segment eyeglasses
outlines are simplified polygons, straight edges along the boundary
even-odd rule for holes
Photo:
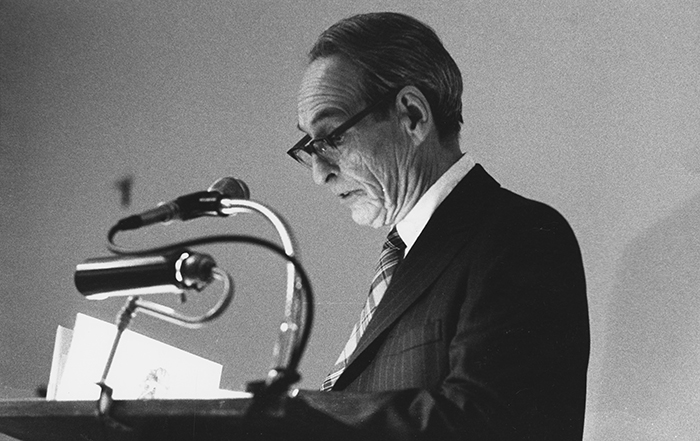
[[[336,163],[340,156],[340,152],[336,144],[341,135],[368,115],[377,110],[381,104],[396,97],[398,93],[401,89],[390,91],[372,104],[353,116],[330,132],[329,134],[321,138],[312,138],[308,135],[305,136],[290,149],[286,153],[307,168],[312,168],[312,155],[316,155],[332,163]]]

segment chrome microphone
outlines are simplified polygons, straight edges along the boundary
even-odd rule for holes
[[[121,219],[113,229],[119,231],[135,229],[161,222],[166,222],[177,219],[184,221],[203,216],[229,216],[222,211],[221,199],[249,199],[250,195],[248,187],[243,181],[230,177],[225,177],[219,179],[212,184],[207,191],[202,191],[182,196],[172,201],[162,204],[155,208]]]

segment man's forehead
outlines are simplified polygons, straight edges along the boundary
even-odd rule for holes
[[[359,79],[356,68],[351,64],[335,57],[317,59],[309,65],[303,77],[298,97],[298,109],[299,127],[306,129],[324,119],[343,116],[347,117],[357,105],[356,100]]]

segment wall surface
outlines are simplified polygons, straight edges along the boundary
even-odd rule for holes
[[[569,219],[579,238],[586,264],[592,331],[586,440],[696,439],[700,426],[700,182],[700,3],[694,0],[434,1],[171,1],[127,2],[0,0],[0,396],[27,396],[47,381],[56,326],[71,327],[78,311],[112,322],[123,301],[90,302],[78,294],[72,282],[75,265],[88,257],[106,256],[105,233],[117,219],[186,193],[204,189],[221,176],[237,176],[249,185],[253,199],[274,208],[292,226],[317,297],[317,322],[301,366],[302,387],[316,388],[336,357],[358,315],[385,231],[356,227],[348,213],[283,153],[301,136],[296,129],[296,93],[308,50],[318,33],[338,19],[359,12],[389,9],[408,13],[434,26],[459,64],[465,78],[463,146],[506,187],[555,206]],[[189,331],[139,315],[133,324],[135,330],[224,364],[223,387],[235,389],[266,375],[283,310],[284,264],[267,252],[245,245],[219,245],[206,248],[237,280],[236,300],[224,318],[201,330]],[[275,232],[258,217],[242,215],[227,219],[204,219],[119,235],[120,244],[131,247],[161,244],[214,232],[258,235],[275,241]],[[124,182],[131,183],[132,197],[123,199]],[[194,299],[189,308],[206,305],[206,299]]]

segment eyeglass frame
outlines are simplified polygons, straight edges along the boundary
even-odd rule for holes
[[[394,99],[403,88],[400,88],[395,90],[391,90],[376,101],[354,115],[334,129],[324,137],[314,138],[307,134],[290,149],[286,153],[302,166],[310,169],[313,165],[304,161],[296,154],[301,151],[307,153],[310,157],[315,154],[325,160],[330,159],[326,153],[328,149],[338,150],[334,140],[359,122],[367,116],[375,111],[384,103],[390,99]],[[326,144],[320,148],[315,146],[319,143]]]

